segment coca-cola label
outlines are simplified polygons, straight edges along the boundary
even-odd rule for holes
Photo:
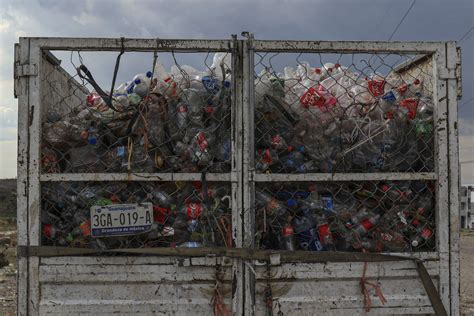
[[[50,224],[46,224],[44,225],[43,226],[43,233],[46,238],[53,238],[55,234],[55,230],[53,226]]]
[[[293,226],[289,225],[286,225],[283,229],[282,235],[285,237],[289,236],[294,235],[294,230]]]
[[[155,206],[154,204],[153,209],[153,213],[154,221],[159,223],[164,224],[169,216],[171,212],[171,209],[167,208],[163,208],[159,206]]]
[[[201,204],[197,203],[188,203],[187,206],[187,211],[188,219],[198,219],[200,216],[202,212],[202,208]]]
[[[328,224],[323,224],[318,226],[318,230],[321,240],[324,240],[325,237],[330,235],[330,231],[329,226]]]
[[[433,234],[432,230],[426,227],[422,230],[421,235],[425,240],[429,239],[432,235]]]
[[[310,106],[312,106],[323,107],[326,101],[325,100],[321,95],[319,95],[313,87],[311,87],[302,95],[300,99],[300,103],[306,108]]]
[[[199,132],[197,136],[197,142],[200,149],[204,151],[208,146],[209,145],[205,135],[204,132]]]
[[[368,81],[368,89],[371,94],[376,97],[384,94],[384,92],[385,80],[372,80]]]
[[[271,153],[269,149],[265,149],[262,153],[261,157],[263,162],[269,165],[273,164],[272,163],[272,157]]]
[[[368,231],[369,230],[373,227],[373,223],[369,220],[371,219],[365,219],[361,221],[361,225]]]
[[[416,99],[410,98],[408,98],[401,101],[400,106],[406,108],[408,111],[407,116],[409,119],[413,119],[416,117],[416,113],[418,105],[418,101]]]

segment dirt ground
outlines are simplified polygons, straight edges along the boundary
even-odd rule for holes
[[[16,315],[16,267],[15,254],[14,250],[16,246],[16,231],[1,231],[2,227],[0,222],[0,254],[4,254],[5,256],[0,255],[0,270],[0,314],[5,316]],[[461,232],[461,277],[461,315],[474,315],[474,230]],[[4,262],[5,266],[2,263],[2,257],[6,258],[9,263]]]
[[[461,272],[460,276],[461,284],[461,310],[463,315],[474,315],[474,230],[462,232],[461,237],[461,246],[460,260]]]

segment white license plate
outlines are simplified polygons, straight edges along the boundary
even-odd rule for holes
[[[129,235],[134,235],[150,231],[153,220],[153,212],[151,203],[143,203],[141,204],[115,204],[103,206],[92,206],[90,210],[91,218],[91,233],[92,237],[122,236]]]

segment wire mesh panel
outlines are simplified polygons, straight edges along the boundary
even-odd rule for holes
[[[417,181],[375,181],[373,182],[287,182],[258,183],[255,191],[256,223],[256,246],[262,249],[301,250],[318,251],[349,251],[396,252],[435,251],[436,245],[434,220],[435,216],[434,182]]]
[[[58,67],[50,67],[44,74],[42,83],[48,92],[42,98],[43,125],[42,142],[42,173],[76,173],[127,172],[152,173],[157,172],[229,172],[231,168],[231,53],[131,53],[115,54],[101,52],[87,53],[77,51],[65,55],[68,64],[63,66],[71,71],[68,81],[58,80]]]
[[[383,172],[412,174],[417,180],[417,173],[434,171],[434,129],[433,72],[431,60],[427,55],[388,53],[286,53],[257,51],[254,56],[255,95],[254,126],[254,158],[255,172],[267,174],[265,178],[259,177],[256,181],[270,181],[285,180],[277,174],[356,173],[379,173],[379,181],[367,182],[362,181],[313,183],[301,182],[257,182],[254,193],[256,245],[261,248],[296,250],[394,252],[432,251],[436,250],[434,201],[435,183],[415,181],[385,181]],[[312,180],[309,176],[298,181]]]
[[[231,196],[230,184],[221,183],[176,182],[55,182],[42,184],[42,209],[41,216],[43,245],[78,247],[101,249],[139,248],[146,247],[233,247],[232,235]],[[140,211],[140,206],[150,210],[147,212]]]
[[[372,54],[275,53],[255,52],[255,169],[259,172],[281,173],[384,172],[434,172],[433,88],[432,65],[426,55]]]

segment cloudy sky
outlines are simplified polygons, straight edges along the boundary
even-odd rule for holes
[[[246,30],[253,32],[258,39],[362,40],[387,40],[411,4],[412,0],[324,1],[320,0],[264,1],[239,1],[179,0],[167,1],[99,0],[95,1],[45,0],[0,0],[0,178],[16,177],[16,149],[17,103],[13,96],[13,45],[20,36],[123,37],[152,38],[229,38],[231,34]],[[463,50],[463,98],[460,102],[460,125],[461,161],[474,161],[474,57],[474,0],[441,1],[417,0],[412,9],[394,36],[392,40],[415,40],[430,41],[463,39],[459,44]],[[474,183],[474,163],[463,163],[463,183]]]

